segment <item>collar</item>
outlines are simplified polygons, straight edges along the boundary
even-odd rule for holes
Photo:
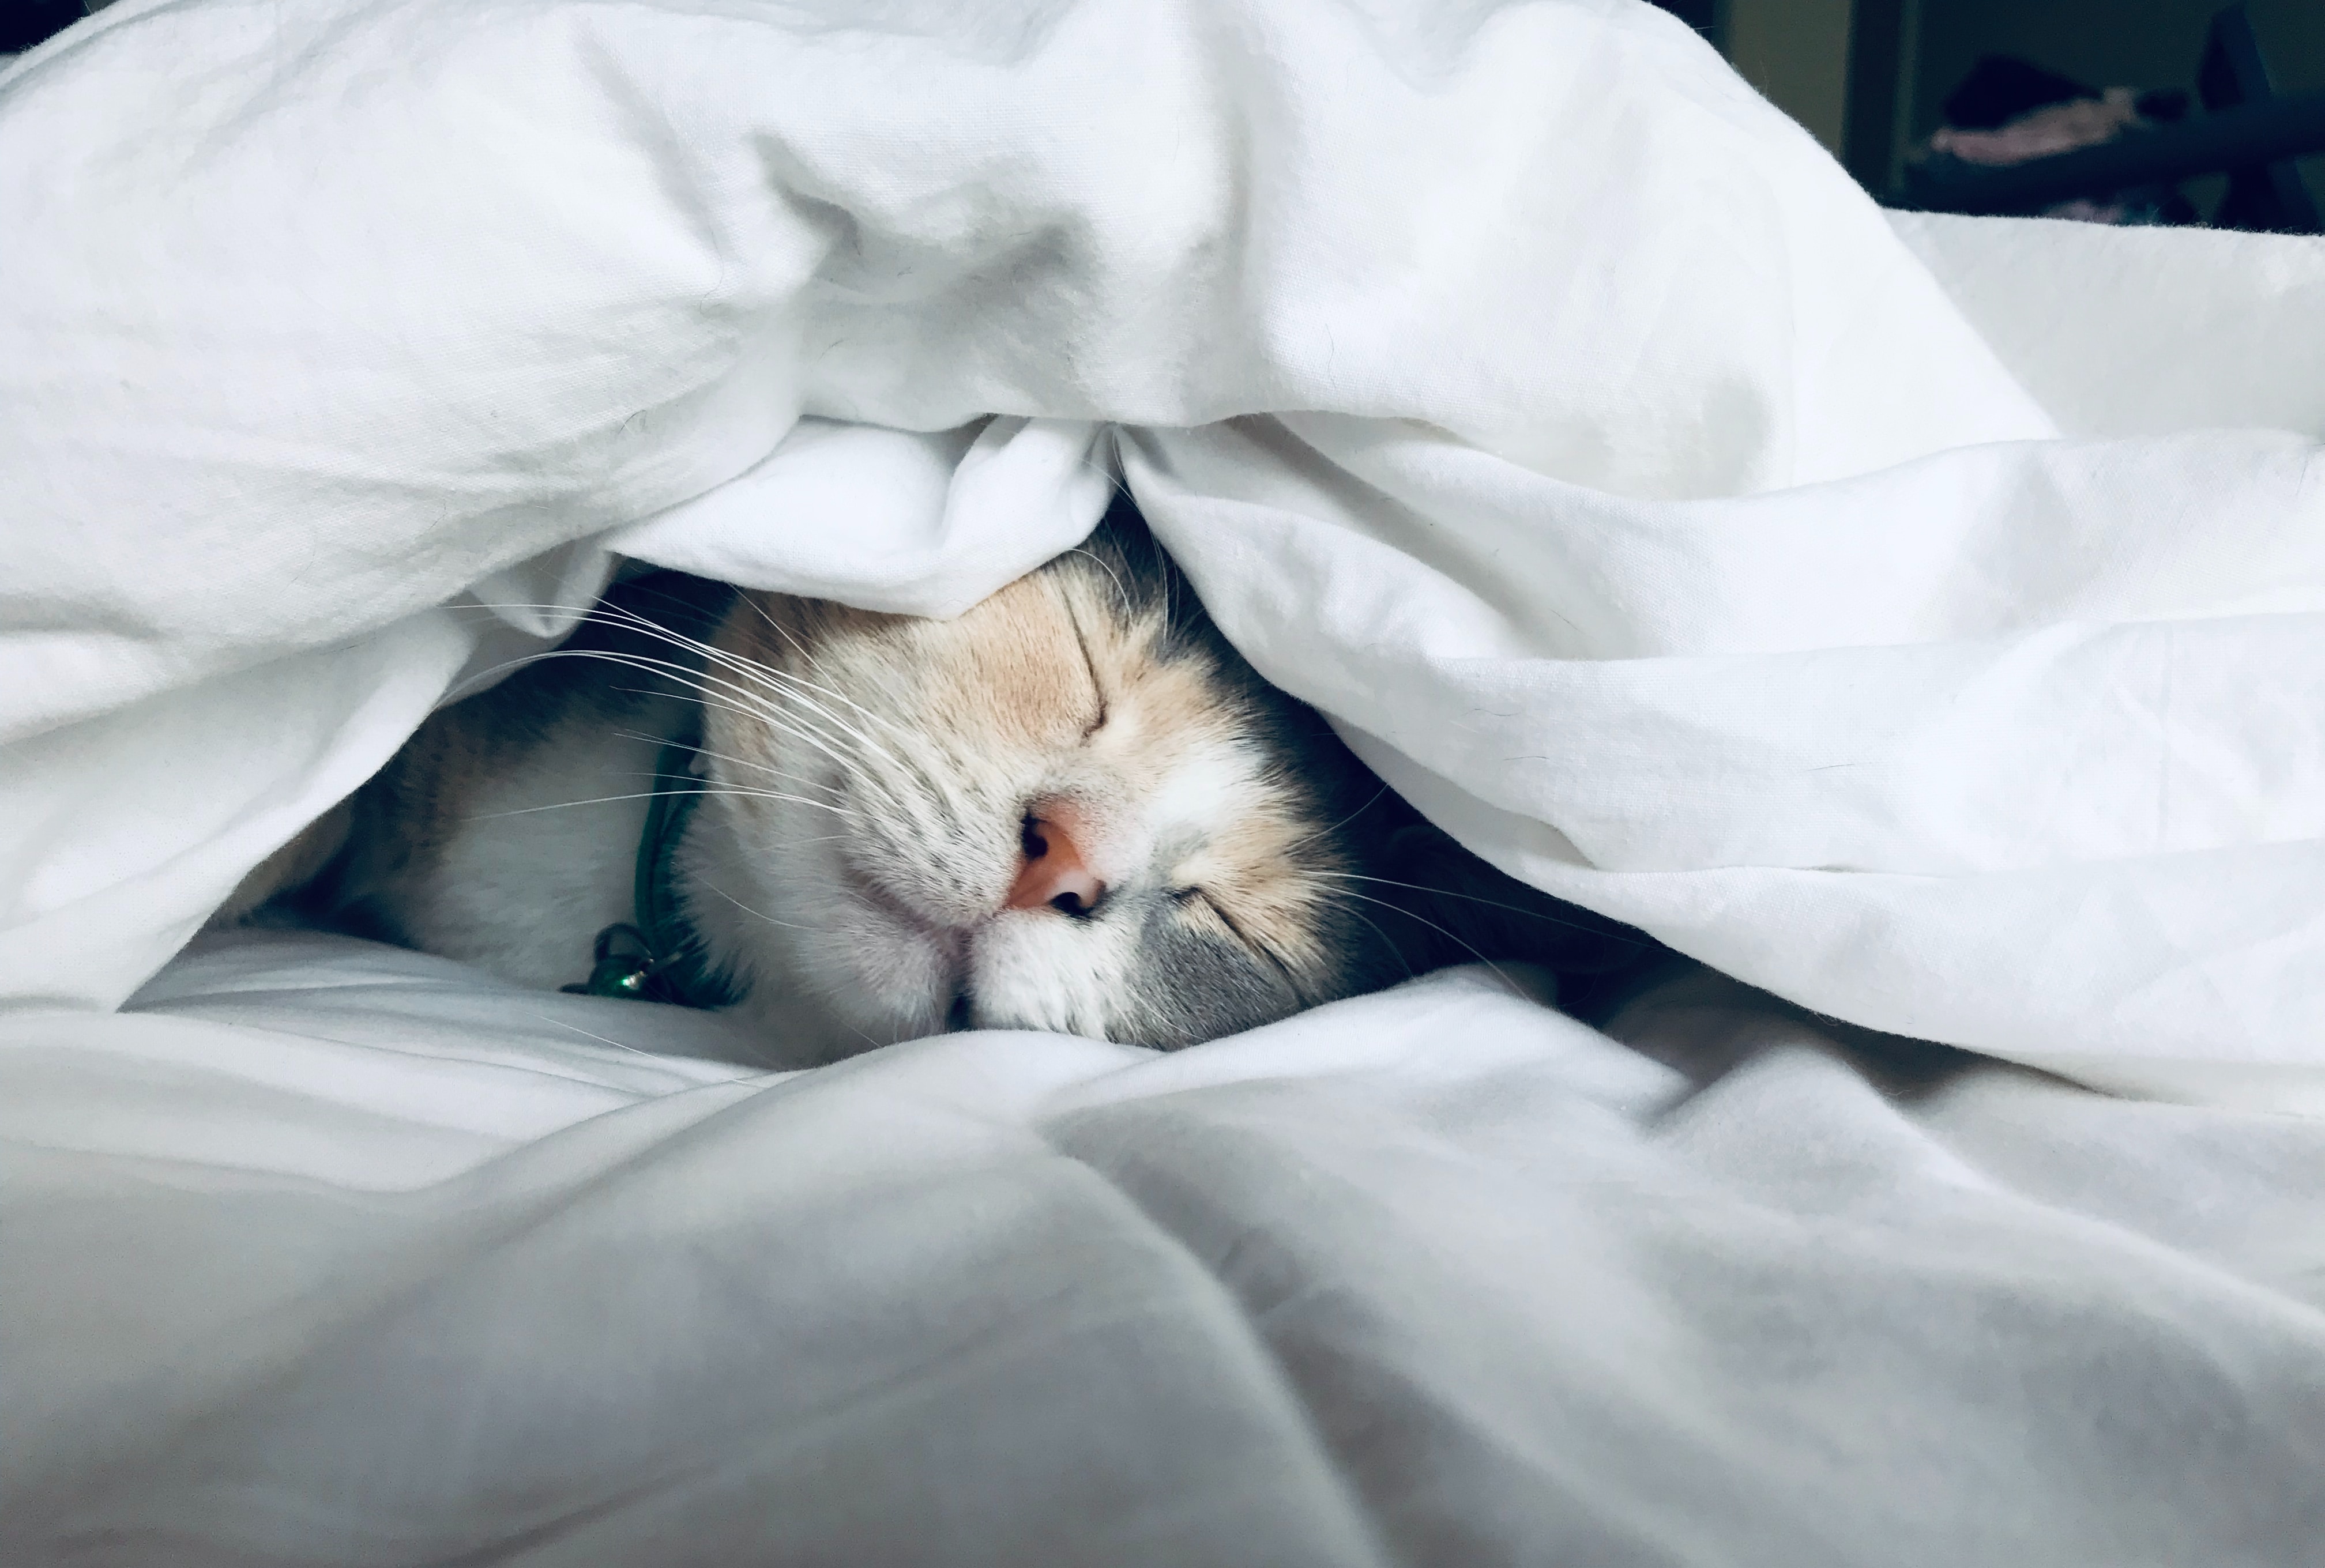
[[[564,992],[708,1009],[727,1006],[739,999],[706,967],[699,938],[685,918],[673,881],[674,853],[705,791],[702,779],[692,770],[698,748],[683,738],[666,744],[657,759],[654,786],[636,853],[634,879],[634,923],[617,923],[602,929],[595,938],[592,970],[588,981],[561,988]]]

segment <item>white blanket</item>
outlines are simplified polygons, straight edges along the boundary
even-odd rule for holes
[[[2313,1564],[2325,1518],[2325,1121],[2121,1101],[1938,1049],[1853,1058],[1805,1022],[1701,979],[1631,1010],[1619,1030],[1678,1071],[1463,972],[1172,1056],[1049,1036],[958,1035],[783,1077],[664,1052],[748,1049],[703,1014],[496,987],[440,961],[320,938],[243,937],[181,960],[127,1012],[9,1028],[0,1128],[8,1141],[0,1562],[161,1568],[483,1563],[727,1568],[739,1563],[1863,1565]]]
[[[10,1424],[0,1514],[21,1558],[168,1563],[736,1560],[1244,1561],[2296,1561],[2316,1537],[2325,1372],[2318,1128],[2252,1112],[2325,1110],[2325,246],[2315,241],[1886,217],[1681,27],[1637,5],[741,4],[735,0],[123,0],[0,75],[0,1110],[14,1167],[0,1222]],[[379,763],[448,688],[562,630],[619,553],[886,608],[954,610],[1078,538],[1116,466],[1233,638],[1436,818],[1499,864],[1820,1014],[2216,1111],[2112,1102],[1990,1065],[1904,1106],[1741,990],[1626,1024],[1750,1062],[1676,1111],[1681,1080],[1533,1004],[1455,976],[1167,1060],[1056,1038],[958,1038],[777,1084],[628,1050],[747,1055],[715,1020],[506,992],[409,957],[245,938],[160,970],[245,870]]]
[[[1897,234],[1821,152],[1670,19],[1639,5],[1553,4],[1458,13],[1301,4],[792,7],[402,0],[317,5],[126,1],[16,65],[0,98],[0,202],[12,217],[0,325],[0,461],[11,533],[0,719],[9,747],[0,993],[110,1006],[172,953],[245,869],[379,762],[477,650],[478,618],[435,609],[467,590],[496,604],[586,601],[611,549],[889,607],[956,608],[1074,540],[1100,502],[1087,420],[1125,421],[1127,479],[1226,626],[1267,675],[1340,718],[1382,771],[1489,859],[1829,1015],[2155,1093],[2285,1106],[2322,1105],[2325,493],[2311,477],[2325,408],[2325,259],[2318,242],[1922,221]],[[2218,419],[2280,429],[2166,433]]]

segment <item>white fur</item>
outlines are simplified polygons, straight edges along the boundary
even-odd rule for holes
[[[601,731],[543,749],[522,764],[493,777],[474,798],[468,816],[451,839],[428,894],[404,917],[412,939],[429,951],[459,954],[513,981],[551,989],[588,977],[594,935],[607,925],[633,920],[635,855],[648,808],[644,798],[594,800],[601,797],[636,796],[652,789],[659,743]]]

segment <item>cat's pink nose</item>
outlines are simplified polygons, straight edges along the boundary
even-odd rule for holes
[[[1006,901],[1009,909],[1023,910],[1050,906],[1072,916],[1091,913],[1106,895],[1106,884],[1089,870],[1070,825],[1074,817],[1070,808],[1055,806],[1025,819],[1022,833],[1023,862]]]

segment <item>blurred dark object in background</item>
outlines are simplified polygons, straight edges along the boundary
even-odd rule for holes
[[[0,54],[25,51],[88,14],[83,0],[0,0]]]
[[[2201,174],[2227,173],[2228,189],[2209,221],[2215,226],[2292,233],[2320,232],[2319,208],[2293,159],[2325,148],[2325,92],[2289,97],[2277,95],[2245,7],[2237,4],[2214,14],[2196,78],[2205,114],[2191,116],[2187,94],[2172,89],[2096,88],[2029,61],[2001,56],[1982,57],[1944,102],[1945,123],[1909,155],[1892,205],[1961,213],[2038,215],[2115,224],[2187,224],[2202,218],[2177,182]]]
[[[2215,226],[2290,233],[2320,232],[2320,208],[2296,164],[2285,158],[2231,168],[2228,189],[2211,220]],[[2277,97],[2271,75],[2242,4],[2216,14],[2198,75],[2198,89],[2206,110],[2216,113],[2264,105]]]
[[[1967,213],[2072,216],[2117,222],[2207,222],[2223,227],[2320,233],[2316,194],[2325,191],[2325,0],[2251,0],[2219,10],[2220,0],[1652,0],[1719,49],[1743,78],[1823,144],[1870,194],[1892,205]]]
[[[2078,100],[2104,98],[2102,91],[2060,74],[2010,56],[1985,55],[1941,105],[1946,126],[1965,130],[1996,130],[2037,109]],[[2134,106],[2144,119],[2174,122],[2185,116],[2190,104],[2187,93],[2169,88],[2139,93]]]
[[[2115,140],[2117,135],[2184,119],[2189,108],[2188,94],[2172,88],[2141,92],[2126,87],[2095,88],[2024,60],[1987,54],[1943,101],[1944,124],[1908,156],[1905,188],[1909,196],[1945,195],[1948,184],[1975,181],[1980,170],[2017,166]],[[2040,215],[2118,225],[2182,225],[2199,221],[2197,208],[2174,185],[2151,182],[2080,194],[2039,208]],[[1937,208],[1941,202],[1923,199],[1915,204]]]

